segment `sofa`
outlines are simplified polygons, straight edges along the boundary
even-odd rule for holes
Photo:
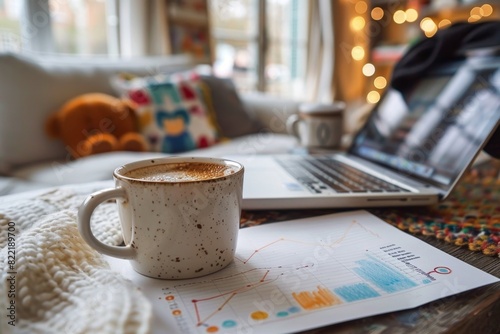
[[[114,59],[55,57],[39,57],[6,53],[0,55],[0,261],[3,265],[0,274],[0,302],[2,319],[9,319],[0,323],[0,332],[8,333],[15,329],[25,333],[151,333],[152,308],[150,302],[123,276],[109,267],[105,258],[87,245],[78,234],[76,212],[86,196],[94,191],[112,186],[112,173],[115,168],[131,161],[169,155],[163,152],[149,151],[142,152],[116,151],[75,158],[71,156],[62,141],[48,137],[44,124],[48,117],[70,99],[81,94],[98,92],[118,97],[121,93],[112,80],[123,72],[136,78],[186,72],[197,66],[207,87],[219,135],[219,139],[207,147],[181,152],[174,155],[221,157],[236,154],[270,154],[290,151],[296,146],[295,138],[286,134],[285,122],[289,115],[297,112],[300,101],[286,100],[262,94],[238,93],[230,81],[216,78],[198,68],[196,62],[188,56],[155,57],[136,59]],[[124,243],[115,203],[107,202],[98,207],[92,217],[92,230],[98,239],[110,245],[119,245]]]
[[[207,72],[188,55],[180,55],[165,57],[150,57],[138,59],[83,58],[61,57],[36,57],[7,53],[0,56],[0,196],[53,187],[93,183],[112,179],[112,171],[120,165],[135,160],[168,155],[160,152],[111,152],[74,159],[69,155],[62,142],[48,137],[44,130],[44,123],[49,115],[70,99],[83,93],[98,92],[116,96],[120,94],[112,80],[122,72],[136,77],[178,73],[197,67],[201,73]],[[182,152],[175,155],[206,156],[218,157],[235,154],[266,154],[286,152],[296,147],[296,139],[286,134],[285,122],[290,115],[297,112],[300,101],[279,98],[260,93],[238,93],[230,81],[213,77],[208,73],[203,78],[209,87],[221,140],[214,145],[204,148]]]

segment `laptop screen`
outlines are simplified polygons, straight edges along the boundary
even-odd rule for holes
[[[390,87],[383,98],[376,106],[362,130],[357,134],[350,149],[351,153],[409,175],[443,189],[449,189],[474,158],[498,124],[500,117],[500,59],[489,59],[481,62],[470,60],[442,66],[423,75],[410,91],[402,93]]]

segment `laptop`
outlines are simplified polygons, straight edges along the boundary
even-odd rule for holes
[[[324,154],[298,154],[231,156],[227,158],[241,162],[245,168],[243,199],[243,209],[297,209],[427,205],[437,203],[447,197],[500,123],[500,58],[473,58],[438,66],[423,74],[410,91],[402,93],[390,87],[374,108],[364,126],[354,136],[350,147],[347,151]]]

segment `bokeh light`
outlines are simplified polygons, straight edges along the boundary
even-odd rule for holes
[[[419,15],[417,10],[412,8],[410,8],[405,11],[406,16],[406,20],[409,22],[414,22],[418,19],[418,15]]]
[[[372,19],[377,20],[381,20],[384,16],[384,11],[383,9],[379,7],[376,7],[372,9],[371,14]]]
[[[362,30],[365,26],[365,20],[364,18],[360,16],[357,16],[353,18],[350,23],[350,26],[353,31],[358,31]]]
[[[363,47],[359,46],[355,46],[351,51],[351,55],[353,59],[357,60],[361,60],[363,59],[365,55],[365,51]]]
[[[438,26],[440,29],[450,26],[452,22],[448,19],[445,19],[441,20],[438,24]]]
[[[480,12],[482,16],[486,17],[490,16],[493,12],[493,7],[489,4],[485,4],[481,6],[481,10]]]
[[[366,99],[368,103],[372,103],[373,104],[377,103],[380,99],[380,94],[376,91],[370,91],[367,95]]]
[[[375,73],[375,66],[373,65],[374,64],[368,63],[363,66],[362,71],[365,76],[370,77],[374,75]]]
[[[431,37],[436,33],[438,28],[437,26],[431,18],[425,17],[420,23],[420,27],[423,31],[424,33],[427,37]]]
[[[374,79],[374,86],[378,89],[384,89],[387,85],[387,81],[383,76],[379,76]]]
[[[481,17],[482,15],[481,16],[481,11],[480,7],[473,7],[470,11],[470,16],[477,16]]]
[[[355,4],[355,9],[356,13],[360,14],[364,14],[367,11],[368,7],[367,3],[364,1],[360,1]]]
[[[406,15],[405,11],[401,10],[397,10],[393,15],[393,19],[395,23],[400,24],[404,23],[406,20]]]
[[[467,21],[470,23],[476,22],[480,20],[482,17],[479,15],[471,15],[468,19]]]

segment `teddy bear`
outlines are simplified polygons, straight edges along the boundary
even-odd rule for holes
[[[134,106],[130,102],[102,93],[87,93],[76,97],[68,101],[57,111],[49,116],[46,125],[46,132],[50,137],[62,140],[66,148],[74,159],[100,153],[115,151],[148,151],[148,145],[145,139],[138,131],[137,117]]]

